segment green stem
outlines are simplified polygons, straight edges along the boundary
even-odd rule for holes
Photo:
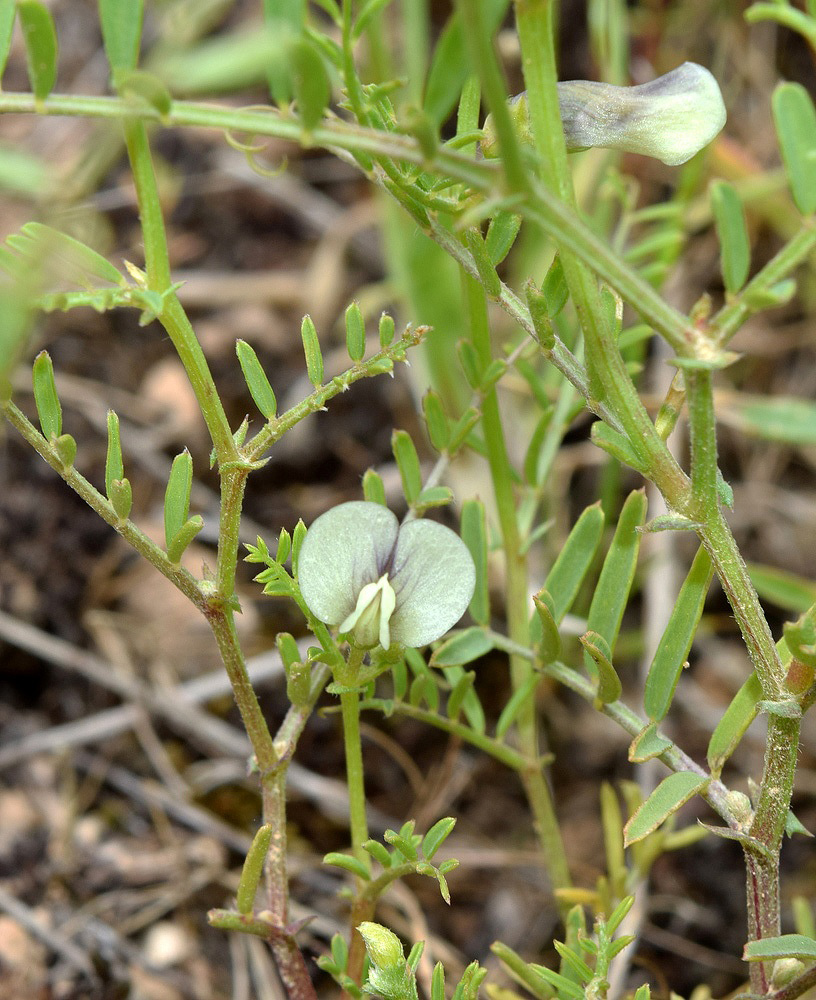
[[[240,537],[240,525],[244,492],[250,467],[246,464],[230,464],[220,466],[221,481],[220,498],[220,517],[215,582],[217,593],[224,602],[229,601],[234,595]]]
[[[781,932],[780,905],[779,861],[784,830],[792,794],[797,760],[801,719],[780,718],[769,713],[764,766],[756,810],[749,834],[765,845],[769,851],[769,856],[745,849],[746,877],[749,941],[778,936]],[[752,991],[760,995],[768,993],[772,963],[752,963],[750,972]]]
[[[148,287],[162,294],[171,287],[171,276],[165,228],[145,122],[130,117],[124,121],[125,140],[136,190],[143,238]]]
[[[484,396],[481,407],[482,423],[502,539],[507,577],[506,590],[506,614],[509,638],[514,642],[524,644],[528,638],[529,595],[526,559],[522,553],[512,481],[512,472],[507,452],[496,391],[494,386]],[[522,752],[528,762],[521,775],[533,813],[535,826],[554,890],[572,885],[564,846],[550,791],[539,760],[538,724],[534,699],[528,698],[519,711],[516,721]],[[486,296],[482,287],[470,275],[463,275],[464,294],[473,344],[483,369],[492,359]],[[527,683],[532,667],[523,656],[510,655],[510,670],[513,689],[518,690]]]
[[[148,288],[164,296],[164,305],[158,318],[170,337],[189,378],[209,431],[220,463],[237,460],[239,456],[233,440],[228,421],[203,352],[187,317],[172,287],[166,235],[159,194],[145,122],[131,117],[124,122],[125,138],[135,185],[143,236]]]
[[[557,661],[542,666],[543,673],[576,693],[589,703],[595,705],[597,701],[597,686],[582,674]],[[598,709],[633,737],[639,736],[649,723],[620,700],[600,705]],[[730,809],[728,797],[729,790],[720,780],[711,779],[701,795],[729,826],[737,828],[739,820]],[[691,771],[703,777],[709,777],[708,773],[673,743],[659,758],[671,771]]]
[[[691,501],[688,513],[692,520],[706,523],[716,516],[718,508],[716,423],[714,414],[712,373],[708,371],[686,371],[685,376],[688,405],[691,460]]]
[[[386,703],[377,699],[370,699],[361,703],[360,710],[373,709],[387,713],[393,711],[443,730],[470,744],[521,775],[529,769],[530,761],[512,748],[496,739],[474,730],[471,726],[407,702]],[[542,766],[552,762],[552,755],[539,755],[538,764]]]
[[[250,679],[237,635],[232,611],[218,602],[216,606],[206,609],[205,613],[214,635],[232,687],[233,693],[245,729],[250,740],[260,776],[262,786],[273,784],[280,759]],[[265,818],[265,822],[274,822],[273,817]]]
[[[650,468],[650,476],[674,509],[682,510],[687,492],[687,478],[658,435],[627,372],[618,348],[604,319],[597,282],[589,268],[600,271],[595,260],[576,253],[567,245],[570,235],[585,227],[568,226],[561,232],[554,231],[547,218],[546,229],[559,246],[566,279],[584,332],[591,395],[604,403],[615,413],[632,445]],[[575,215],[575,206],[558,103],[557,76],[553,31],[554,0],[517,0],[516,11],[531,122],[548,194],[539,191],[538,200],[548,215],[559,215],[556,205],[567,205]],[[693,353],[686,337],[689,323],[683,318],[681,335],[674,345],[685,354]],[[652,289],[648,298],[665,305]],[[639,310],[641,303],[636,298],[632,303]],[[608,248],[605,257],[615,257]],[[634,285],[646,284],[636,278]]]
[[[360,708],[360,693],[356,690],[341,692],[340,697],[349,799],[351,846],[353,855],[369,869],[370,860],[362,845],[369,840],[366,811],[362,749],[359,720]],[[356,683],[364,652],[352,645],[347,663],[334,674],[337,682],[344,687],[352,688]]]
[[[701,540],[705,546],[731,606],[766,698],[770,700],[784,700],[787,696],[785,689],[786,671],[782,664],[757,594],[730,529],[721,512],[717,510],[710,522],[703,525],[698,531]]]

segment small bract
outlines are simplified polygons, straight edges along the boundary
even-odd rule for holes
[[[358,646],[368,649],[378,645],[387,649],[393,642],[410,647],[424,646],[443,635],[459,620],[469,604],[475,585],[475,567],[467,547],[451,529],[427,520],[413,520],[401,526],[393,512],[375,502],[355,501],[342,504],[317,517],[308,531],[298,558],[298,581],[303,598],[311,612],[324,623],[338,627],[340,633],[350,633]]]

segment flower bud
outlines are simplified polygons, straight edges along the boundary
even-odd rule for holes
[[[559,105],[568,152],[595,147],[612,148],[654,157],[669,165],[681,165],[714,139],[725,123],[726,112],[719,86],[710,72],[698,64],[686,62],[674,70],[642,85],[621,87],[595,81],[566,81],[558,84]],[[511,114],[522,141],[531,141],[531,132],[526,94],[514,99]],[[489,115],[484,127],[483,153],[486,157],[497,156],[495,132]]]

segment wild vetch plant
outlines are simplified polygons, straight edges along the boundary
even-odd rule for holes
[[[589,4],[597,62],[607,80],[557,82],[555,0],[459,0],[433,47],[427,3],[396,0],[265,0],[253,35],[178,52],[176,63],[142,47],[143,21],[156,13],[136,0],[99,0],[99,19],[110,70],[109,96],[56,94],[58,40],[49,8],[38,0],[0,1],[0,51],[4,60],[18,23],[26,49],[31,93],[0,93],[5,115],[78,116],[114,122],[124,142],[138,201],[145,263],[117,266],[57,226],[28,222],[3,247],[2,409],[5,419],[92,508],[200,610],[212,630],[251,744],[264,812],[232,906],[209,913],[212,925],[267,940],[288,997],[313,997],[315,968],[298,947],[299,926],[290,919],[286,832],[286,770],[319,699],[339,702],[346,758],[351,844],[324,861],[350,874],[350,927],[317,962],[352,997],[415,998],[423,944],[413,941],[407,957],[395,933],[376,922],[378,901],[398,879],[417,874],[436,880],[445,901],[454,860],[437,858],[456,821],[446,816],[420,832],[411,821],[377,841],[368,832],[360,716],[363,710],[406,716],[447,732],[505,766],[522,785],[563,927],[557,962],[544,965],[497,941],[493,950],[516,983],[537,998],[601,997],[626,991],[634,896],[661,852],[691,845],[708,831],[745,856],[747,994],[792,999],[816,984],[816,941],[803,918],[794,934],[782,934],[779,863],[784,833],[803,832],[790,810],[802,716],[816,698],[816,604],[774,635],[727,519],[733,495],[718,466],[714,379],[738,357],[728,346],[749,318],[793,299],[795,271],[816,252],[816,110],[803,86],[782,81],[769,96],[790,201],[785,243],[754,272],[741,188],[721,178],[699,195],[700,166],[725,120],[725,105],[711,71],[688,61],[639,86],[628,86],[626,5],[595,0]],[[379,349],[365,357],[370,318],[353,302],[345,312],[348,369],[327,380],[316,325],[305,315],[300,329],[311,393],[279,412],[274,382],[247,341],[236,343],[237,362],[258,415],[231,426],[195,330],[177,295],[150,142],[161,131],[195,126],[223,133],[251,156],[270,137],[331,151],[361,173],[377,193],[393,272],[401,276],[409,323],[399,338],[388,314],[379,319]],[[131,519],[132,491],[116,413],[109,412],[105,482],[90,482],[62,411],[52,359],[42,351],[33,360],[33,411],[11,375],[35,353],[33,328],[41,311],[137,309],[142,325],[169,337],[190,380],[210,437],[221,491],[215,567],[198,577],[181,567],[181,556],[205,524],[191,509],[194,462],[185,450],[172,463],[164,504],[165,544],[157,544]],[[421,408],[437,463],[426,476],[410,434],[396,429],[391,440],[404,495],[402,523],[386,506],[383,479],[370,469],[359,498],[241,551],[239,536],[244,489],[284,435],[361,379],[384,375],[421,352],[429,375]],[[659,760],[662,776],[651,792],[624,787],[627,818],[612,787],[599,791],[608,870],[592,886],[574,884],[540,739],[537,691],[554,683],[575,692],[622,730],[635,766]],[[714,579],[727,598],[747,651],[744,683],[711,732],[706,760],[692,759],[669,733],[672,704]],[[616,644],[637,576],[640,541],[654,532],[681,532],[698,542],[639,689],[624,693]],[[275,733],[259,707],[236,629],[236,569],[242,557],[256,565],[264,594],[293,602],[312,645],[278,634],[291,708]],[[557,546],[551,480],[563,438],[580,413],[592,414],[591,439],[615,471],[624,466],[648,488],[586,507]],[[724,303],[704,297],[683,313],[662,289],[683,248],[683,214],[693,194],[704,199],[719,238]],[[666,203],[642,207],[621,169],[621,151],[690,166]],[[263,106],[180,99],[188,69],[198,92],[214,92],[251,53],[261,64],[270,99]],[[753,719],[767,717],[764,764],[746,792],[725,785],[722,772]],[[479,661],[486,653],[507,658],[511,694],[490,727],[478,693]],[[586,215],[575,197],[571,151],[593,148],[593,178],[612,178],[605,210]],[[776,20],[816,47],[816,8],[780,2],[749,7],[748,20]],[[510,100],[493,37],[505,16],[519,40],[525,93]],[[650,343],[671,384],[653,407],[639,379]],[[487,471],[481,496],[453,495],[457,465],[469,456]],[[703,826],[675,829],[677,812],[695,796],[704,799],[714,817]],[[508,420],[499,392],[520,381],[530,390],[526,408]],[[475,960],[460,977],[453,996],[474,998],[487,972]],[[793,400],[789,412],[756,406],[751,420],[796,420],[805,403]],[[446,974],[439,963],[422,987],[443,1000]],[[686,428],[689,455],[673,444],[675,427]],[[460,534],[425,516],[438,507]]]

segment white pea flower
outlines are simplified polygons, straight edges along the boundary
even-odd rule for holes
[[[475,585],[475,567],[467,547],[453,531],[435,522],[419,519],[400,525],[393,512],[376,503],[355,500],[337,506],[316,519],[307,533],[298,558],[298,583],[306,605],[317,618],[344,633],[350,633],[358,646],[368,649],[378,645],[386,649],[395,643],[410,647],[424,646],[443,635],[459,620],[469,604]]]
[[[709,71],[696,63],[686,62],[674,70],[642,85],[622,87],[595,81],[567,81],[558,83],[559,106],[568,151],[572,152],[592,147],[605,147],[652,156],[671,166],[683,164],[715,138],[726,122],[726,111],[718,83]],[[511,113],[518,131],[524,141],[532,141],[526,94],[513,98]],[[492,119],[488,116],[484,128],[483,152],[486,157],[499,155]]]

